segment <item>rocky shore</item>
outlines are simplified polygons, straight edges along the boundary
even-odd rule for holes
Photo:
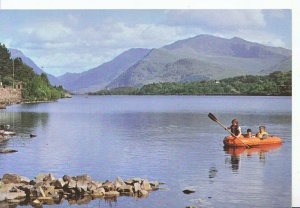
[[[36,207],[40,207],[44,204],[50,205],[55,204],[60,204],[67,200],[69,204],[85,204],[92,200],[97,198],[115,201],[118,196],[128,196],[140,198],[145,197],[153,191],[158,190],[161,183],[157,181],[150,182],[146,179],[139,178],[135,178],[124,180],[118,176],[114,181],[94,181],[89,175],[69,176],[65,175],[61,178],[57,178],[51,173],[38,175],[32,180],[26,177],[8,173],[3,175],[2,179],[0,181],[0,206],[13,207],[19,205],[30,205]]]

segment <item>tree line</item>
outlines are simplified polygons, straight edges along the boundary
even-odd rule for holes
[[[250,75],[240,76],[218,80],[199,81],[179,83],[177,82],[170,82],[154,83],[145,85],[141,88],[133,88],[129,87],[119,88],[108,90],[101,90],[97,92],[88,94],[93,95],[243,95],[264,96],[268,95],[277,96],[292,96],[292,71],[284,72],[280,71],[276,71],[268,75]]]
[[[21,59],[17,58],[13,59],[9,51],[4,44],[0,44],[0,81],[4,85],[13,87],[14,83],[21,83],[22,87],[22,98],[26,101],[43,101],[56,100],[65,96],[65,91],[62,86],[51,86],[47,76],[45,73],[38,75],[34,72],[32,68],[23,63]],[[13,64],[14,66],[14,73],[13,70]]]

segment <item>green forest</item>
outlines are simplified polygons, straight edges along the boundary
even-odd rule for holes
[[[22,98],[26,101],[32,102],[35,101],[43,101],[56,100],[65,96],[65,92],[62,86],[51,86],[51,85],[45,72],[40,75],[35,74],[32,68],[23,63],[21,59],[18,58],[12,59],[9,51],[4,44],[0,44],[0,80],[4,85],[9,86],[15,86],[16,83],[22,83]],[[14,70],[12,69],[14,64]]]
[[[170,82],[160,83],[156,83],[145,85],[141,89],[135,88],[118,88],[110,90],[102,90],[95,93],[89,93],[92,95],[157,95],[248,95],[263,96],[267,95],[278,96],[292,96],[292,71],[286,72],[277,71],[268,75],[262,76],[256,75],[258,76],[251,75],[241,76],[219,80],[201,81],[190,82],[180,83]]]

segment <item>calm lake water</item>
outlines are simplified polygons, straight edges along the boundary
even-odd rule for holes
[[[121,208],[144,207],[184,207],[192,205],[206,207],[291,207],[291,97],[179,96],[76,96],[71,99],[64,99],[51,103],[13,105],[0,112],[0,124],[10,124],[19,134],[1,147],[17,149],[18,153],[0,155],[0,176],[8,172],[16,173],[32,178],[39,173],[52,172],[59,178],[66,174],[70,175],[89,174],[93,179],[101,181],[108,179],[113,181],[117,175],[125,179],[136,176],[164,182],[167,189],[154,192],[144,199],[136,199],[129,197],[119,197],[116,202],[109,202],[102,200],[95,200],[80,207],[116,207]],[[269,149],[254,149],[248,152],[240,150],[224,150],[222,141],[227,132],[207,117],[208,112],[212,112],[224,123],[229,126],[233,117],[238,118],[244,132],[249,128],[256,132],[259,125],[265,124],[269,133],[283,138],[284,142],[282,146]],[[181,192],[186,188],[195,189],[195,194],[186,195]],[[60,205],[54,205],[48,207],[69,207],[68,201]],[[39,135],[34,138],[27,137],[31,132]]]

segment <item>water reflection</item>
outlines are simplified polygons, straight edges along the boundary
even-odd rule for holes
[[[251,158],[252,156],[257,154],[260,162],[265,162],[266,158],[266,154],[274,151],[282,146],[282,144],[269,144],[271,145],[266,145],[249,148],[241,147],[224,147],[224,150],[226,154],[230,155],[230,162],[233,173],[238,171],[240,167],[241,155],[245,155],[248,157],[246,158]],[[225,163],[228,163],[228,160],[225,160]]]

